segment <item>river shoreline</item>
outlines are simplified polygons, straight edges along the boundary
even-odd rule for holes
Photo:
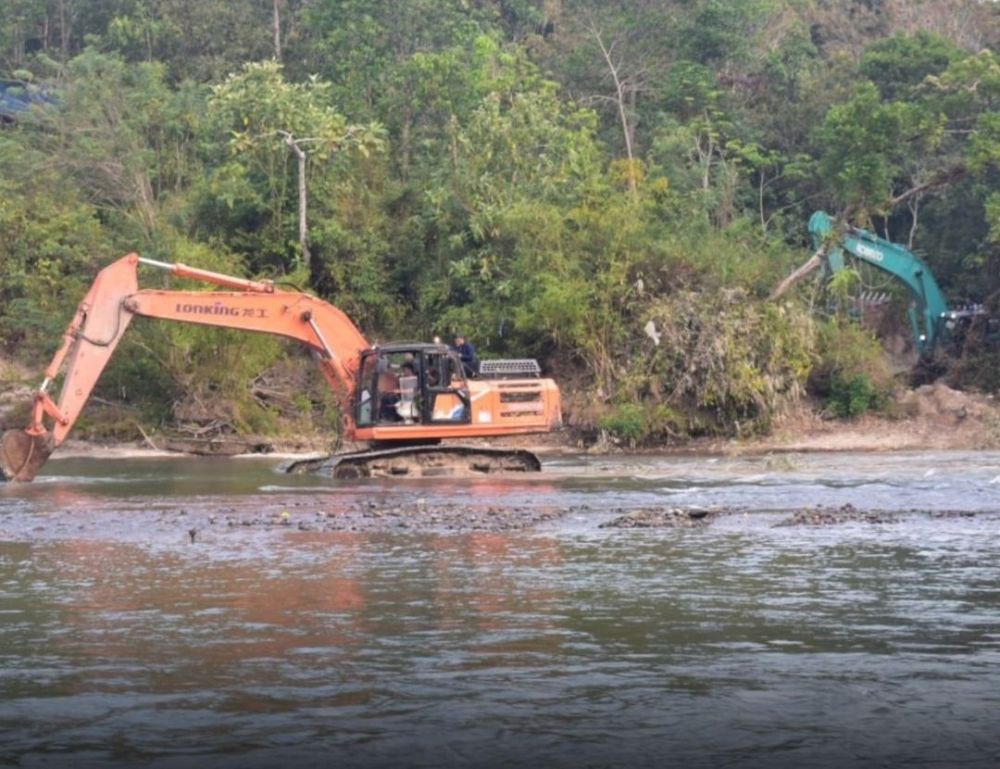
[[[931,450],[978,450],[1000,448],[1000,402],[992,395],[957,391],[940,382],[900,392],[886,414],[867,414],[852,420],[830,419],[821,402],[804,400],[776,420],[769,433],[729,438],[710,437],[682,438],[658,445],[632,447],[610,435],[578,428],[571,414],[566,414],[567,427],[551,434],[461,442],[474,445],[505,446],[532,451],[541,457],[583,453],[594,455],[644,455],[659,454],[730,456],[791,452],[888,452]],[[55,451],[54,457],[122,458],[192,454],[215,456],[261,455],[298,459],[331,455],[332,439],[319,433],[297,435],[293,437],[227,435],[205,438],[143,433],[143,439],[112,443],[75,439],[68,440]],[[0,423],[4,429],[21,426],[11,415],[11,408],[29,401],[33,393],[25,386],[0,386]],[[0,373],[9,380],[15,374],[26,375],[22,370],[0,359]],[[337,451],[357,450],[364,446],[344,443]]]
[[[11,513],[0,522],[0,541],[25,542],[77,540],[217,548],[284,537],[425,534],[433,536],[513,534],[618,538],[633,530],[699,530],[725,534],[774,529],[840,529],[877,532],[898,528],[973,526],[993,531],[1000,518],[994,491],[1000,487],[1000,452],[947,451],[821,454],[812,452],[714,457],[707,455],[549,455],[541,473],[470,478],[374,479],[340,483],[322,475],[288,475],[279,471],[286,462],[273,457],[196,457],[145,452],[142,456],[127,456],[128,449],[108,449],[109,456],[57,457],[37,483],[0,486]]]
[[[769,435],[741,438],[697,438],[658,446],[635,448],[605,440],[587,443],[569,430],[543,436],[531,435],[518,438],[462,441],[467,444],[511,447],[532,451],[541,457],[578,454],[638,457],[656,455],[754,456],[785,452],[806,453],[833,452],[898,452],[936,450],[976,451],[1000,448],[1000,419],[994,414],[978,418],[946,418],[922,415],[897,419],[869,415],[852,421],[829,420],[816,413],[805,410],[779,424]],[[319,438],[294,443],[262,438],[243,441],[248,446],[266,446],[267,450],[203,452],[160,448],[154,438],[146,441],[105,443],[75,439],[67,440],[52,456],[59,458],[82,457],[105,458],[173,457],[189,454],[256,456],[263,454],[276,458],[299,459],[326,456],[333,452],[323,448],[325,441]],[[338,450],[349,451],[364,448],[360,445],[346,443]]]

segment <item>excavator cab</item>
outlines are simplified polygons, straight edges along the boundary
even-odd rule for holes
[[[358,427],[424,425],[445,424],[454,425],[469,424],[471,415],[469,387],[460,361],[455,353],[446,346],[414,343],[375,348],[362,353],[354,404],[354,416]]]

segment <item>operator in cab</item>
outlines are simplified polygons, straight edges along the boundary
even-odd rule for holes
[[[476,355],[475,347],[461,334],[455,334],[452,348],[458,355],[463,367],[465,375],[469,377],[475,377],[478,373],[479,364]]]

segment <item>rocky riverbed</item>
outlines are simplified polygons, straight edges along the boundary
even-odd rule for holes
[[[549,506],[513,505],[470,505],[457,502],[428,502],[419,498],[410,503],[367,501],[344,506],[313,503],[291,498],[271,500],[266,506],[194,504],[138,510],[129,505],[111,509],[79,511],[22,520],[8,517],[0,528],[0,539],[19,541],[74,539],[140,539],[198,543],[238,537],[241,531],[280,534],[291,532],[426,533],[525,532],[550,530],[554,527],[595,528],[606,530],[681,530],[706,529],[737,521],[743,527],[830,527],[857,524],[897,526],[937,519],[978,518],[1000,521],[1000,512],[961,510],[929,510],[893,511],[857,508],[852,505],[785,510],[710,509],[701,507],[681,508],[671,506],[603,509],[586,505]]]
[[[964,517],[987,529],[1000,517],[995,491],[1000,487],[1000,452],[934,452],[922,454],[784,454],[772,456],[556,457],[548,460],[541,473],[476,479],[366,480],[343,482],[319,476],[279,473],[280,460],[272,458],[87,457],[54,459],[34,484],[0,484],[0,540],[29,542],[78,539],[171,544],[239,543],[305,533],[438,533],[590,531],[613,539],[630,531],[695,532],[876,527],[944,525]]]

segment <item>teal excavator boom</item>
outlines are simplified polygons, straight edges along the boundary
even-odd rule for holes
[[[809,219],[809,229],[815,249],[825,251],[826,268],[833,274],[845,268],[845,253],[892,275],[906,285],[912,299],[909,316],[918,354],[925,359],[933,356],[936,347],[958,323],[984,313],[981,307],[951,311],[937,282],[929,268],[911,252],[902,246],[881,238],[868,231],[848,225],[836,229],[832,218],[823,211],[817,211]]]

